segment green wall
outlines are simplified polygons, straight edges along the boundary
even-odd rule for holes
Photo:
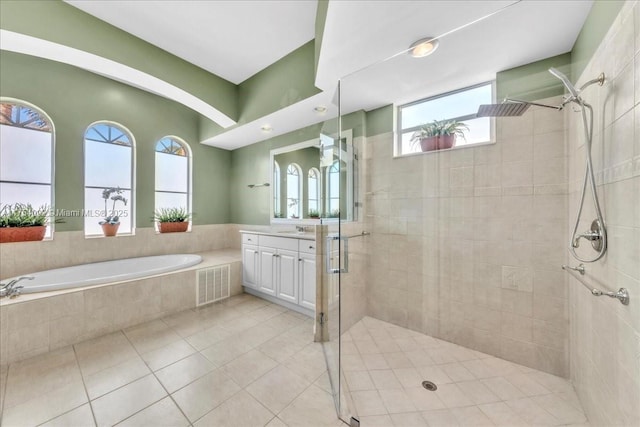
[[[56,208],[74,210],[83,208],[84,189],[83,184],[83,134],[90,123],[100,120],[108,120],[120,123],[131,131],[136,141],[136,227],[149,227],[153,225],[150,219],[154,211],[155,144],[163,136],[176,135],[188,142],[193,152],[193,208],[195,224],[227,223],[229,219],[229,181],[231,152],[198,144],[197,126],[200,115],[180,104],[68,65],[29,56],[2,51],[0,55],[0,95],[19,99],[32,103],[45,111],[52,118],[55,128],[55,194]],[[58,231],[83,230],[82,218],[66,218],[65,223],[55,226]]]
[[[315,69],[316,74],[318,66],[320,53],[321,52],[324,29],[328,12],[329,0],[318,0],[315,23],[315,44],[314,49]]]
[[[548,72],[549,68],[553,67],[568,75],[571,73],[571,53],[567,53],[548,58],[518,67],[507,70],[497,73],[496,78],[496,102],[500,103],[506,98],[511,98],[529,101],[534,101],[564,94],[564,87],[560,80],[555,77]]]
[[[198,97],[235,120],[238,116],[237,86],[232,83],[202,69],[140,39],[59,0],[34,0],[24,1],[2,0],[0,4],[0,28],[40,38],[89,52],[124,64],[164,80]]]

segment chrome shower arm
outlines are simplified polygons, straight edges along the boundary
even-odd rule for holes
[[[520,100],[509,98],[505,98],[502,102],[521,103],[528,104],[532,105],[537,106],[554,109],[559,111],[563,109],[563,105],[558,106],[554,106],[535,102],[529,101]]]

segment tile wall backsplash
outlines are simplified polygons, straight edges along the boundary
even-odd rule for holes
[[[366,228],[372,232],[368,245],[370,261],[367,284],[367,315],[568,378],[568,333],[567,278],[559,267],[566,262],[567,221],[567,154],[563,113],[532,107],[523,117],[497,119],[497,144],[398,158],[392,158],[392,134],[385,134],[368,138],[365,156],[368,169],[366,176]],[[559,97],[540,101],[552,104],[561,102]]]
[[[631,301],[628,307],[606,297],[595,298],[573,277],[569,282],[570,344],[570,362],[571,378],[592,425],[637,425],[640,421],[640,307],[637,300],[640,295],[640,3],[627,2],[585,70],[578,80],[578,86],[604,72],[607,78],[603,87],[593,86],[584,91],[584,98],[594,106],[595,120],[592,152],[601,205],[608,232],[609,245],[607,254],[598,262],[586,264],[584,280],[593,286],[613,291],[626,287],[631,295]],[[578,114],[568,111],[565,116],[569,126],[570,186],[568,223],[573,225],[585,169],[585,147],[581,119]],[[581,232],[588,229],[591,221],[596,217],[591,198],[587,198],[583,219],[578,229]],[[578,252],[584,256],[591,256],[595,253],[585,241]]]

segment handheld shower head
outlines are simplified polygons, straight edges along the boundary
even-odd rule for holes
[[[551,67],[549,71],[552,75],[561,80],[564,85],[573,97],[577,99],[579,97],[579,93],[577,89],[575,87],[570,81],[567,76],[555,68]]]

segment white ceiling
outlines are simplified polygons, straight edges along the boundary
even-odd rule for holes
[[[461,0],[457,1],[413,0],[330,0],[315,85],[325,92],[204,141],[208,145],[231,149],[247,145],[306,126],[336,115],[335,94],[337,83],[341,79],[342,113],[363,109],[368,110],[392,103],[399,104],[481,82],[494,79],[497,72],[570,51],[591,8],[593,0]],[[68,0],[71,4],[233,82],[239,83],[314,37],[316,1],[86,1]],[[440,36],[440,48],[430,57],[415,59],[401,53],[414,41],[429,36]],[[316,103],[330,106],[324,118],[312,110]],[[264,124],[272,125],[273,131],[267,135],[259,129]]]
[[[317,0],[271,0],[267,1],[253,0],[231,1],[219,0],[212,1],[192,0],[65,0],[70,4],[94,16],[219,76],[236,84],[240,83],[315,37],[315,21]]]

